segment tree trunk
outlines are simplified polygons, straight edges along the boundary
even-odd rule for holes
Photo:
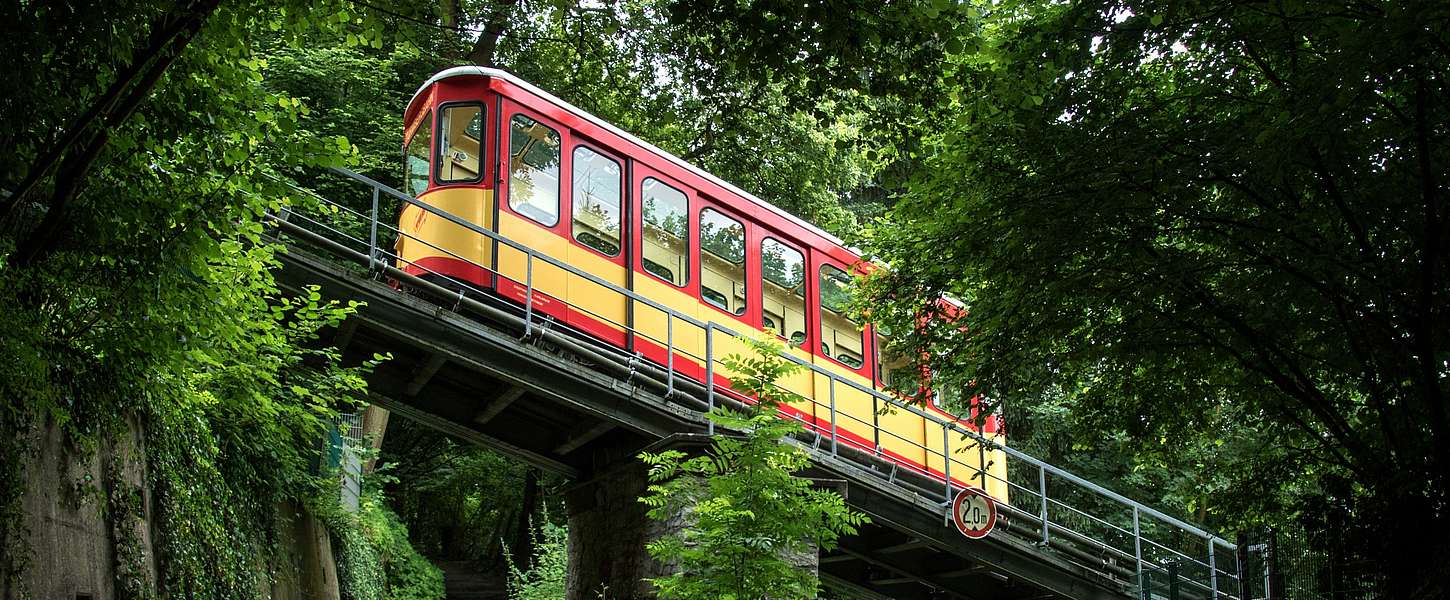
[[[499,40],[506,30],[509,21],[515,12],[519,0],[498,0],[490,6],[484,29],[474,44],[467,57],[470,62],[480,66],[491,67],[495,66],[495,54]]]
[[[531,569],[534,552],[534,537],[530,525],[530,519],[537,512],[540,499],[539,488],[539,471],[535,468],[529,467],[525,473],[523,494],[514,530],[514,540],[510,546],[515,562],[521,570]]]

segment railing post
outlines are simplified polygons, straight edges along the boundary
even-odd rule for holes
[[[371,274],[375,267],[374,262],[377,261],[377,235],[378,221],[379,199],[379,187],[372,187],[371,202],[371,213],[369,243],[369,264],[368,269]]]
[[[708,323],[705,328],[706,338],[706,353],[705,360],[706,364],[705,385],[707,392],[707,411],[713,411],[714,407],[713,358],[713,323]],[[713,437],[715,429],[715,425],[713,420],[707,419],[707,433]]]
[[[1213,537],[1209,535],[1208,539],[1208,562],[1210,581],[1210,587],[1211,593],[1210,600],[1217,600],[1218,596],[1217,573],[1215,555],[1215,541]]]
[[[945,490],[945,499],[948,504],[949,511],[952,500],[951,469],[951,460],[949,444],[949,428],[944,424],[942,428],[944,468]]]
[[[674,386],[674,370],[673,366],[674,362],[673,329],[673,313],[669,311],[665,311],[667,322],[667,388],[666,397],[667,399],[673,396]]]
[[[880,438],[880,434],[879,417],[880,413],[879,404],[879,398],[873,394],[872,397],[872,405],[873,445],[875,450],[881,449]]]
[[[1138,506],[1133,505],[1133,530],[1136,571],[1138,583],[1141,592],[1143,582],[1143,564],[1140,529],[1140,516]]]
[[[533,293],[532,279],[533,267],[533,253],[531,249],[526,254],[526,304],[525,321],[526,327],[524,336],[527,338],[531,335],[532,331]]]
[[[983,491],[986,491],[988,478],[987,467],[987,463],[985,453],[985,446],[986,440],[985,435],[980,435],[976,441],[979,456],[978,473]],[[984,433],[980,429],[978,433]]]
[[[831,452],[833,456],[837,454],[838,450],[837,441],[837,425],[835,384],[836,378],[832,374],[829,379],[829,399],[831,434]]]
[[[1045,467],[1039,465],[1039,490],[1042,543],[1044,546],[1049,544],[1050,540],[1050,533],[1048,511],[1048,503],[1046,483],[1046,472]]]

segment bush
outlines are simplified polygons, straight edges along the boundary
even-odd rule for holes
[[[408,541],[408,532],[395,513],[387,507],[380,492],[370,489],[360,500],[358,513],[354,514],[338,511],[325,517],[338,543],[338,574],[343,598],[350,600],[441,600],[445,594],[443,573],[417,552]]]
[[[568,562],[567,553],[567,528],[550,522],[544,517],[541,526],[531,526],[530,533],[535,539],[535,551],[530,569],[522,570],[504,554],[508,564],[508,578],[507,587],[510,598],[514,600],[557,600],[565,597]]]

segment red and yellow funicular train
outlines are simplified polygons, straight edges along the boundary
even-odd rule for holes
[[[884,391],[892,374],[913,366],[881,357],[885,341],[871,325],[854,322],[845,312],[852,272],[873,268],[831,235],[503,71],[460,66],[436,74],[417,91],[405,112],[405,191],[424,202],[702,322],[716,322],[735,331],[773,331],[795,356],[861,385]],[[636,352],[697,380],[703,380],[704,331],[668,321],[664,313],[579,276],[505,246],[410,204],[401,214],[397,254],[408,273],[449,275],[523,304],[526,281],[533,281],[535,310],[600,341]],[[872,396],[839,384],[835,388],[838,442],[881,453],[908,468],[943,477],[941,427],[905,409],[876,416]],[[1006,500],[1005,456],[951,434],[954,481],[984,487],[974,470],[987,461],[986,491]],[[829,377],[805,370],[780,384],[805,399],[788,407],[795,416],[828,432]],[[736,342],[717,335],[714,357],[743,351]],[[982,432],[1001,444],[1000,420],[988,418]],[[931,405],[925,408],[949,421],[956,418]],[[667,359],[667,338],[674,346],[673,362]]]

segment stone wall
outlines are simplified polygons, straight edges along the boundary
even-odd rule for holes
[[[163,534],[155,525],[151,493],[147,481],[145,444],[140,426],[132,426],[116,438],[103,443],[92,452],[80,453],[64,440],[62,430],[52,423],[26,432],[26,456],[21,503],[25,557],[4,557],[24,567],[13,581],[0,576],[0,600],[95,600],[134,597],[153,597],[158,576],[153,541]],[[257,596],[286,600],[335,600],[339,598],[337,574],[328,532],[318,520],[293,505],[279,506],[282,528],[278,539],[279,555],[272,557],[274,580]],[[107,520],[105,509],[108,494],[117,508]]]
[[[30,550],[19,562],[26,566],[16,581],[0,581],[0,597],[68,600],[116,598],[116,582],[138,591],[149,590],[156,579],[149,493],[145,485],[145,451],[143,439],[136,426],[88,454],[78,453],[65,442],[60,428],[51,423],[26,433],[30,459],[24,470],[22,503],[25,546]],[[119,511],[113,524],[103,518],[106,493],[135,510]],[[107,472],[118,475],[108,484]]]

